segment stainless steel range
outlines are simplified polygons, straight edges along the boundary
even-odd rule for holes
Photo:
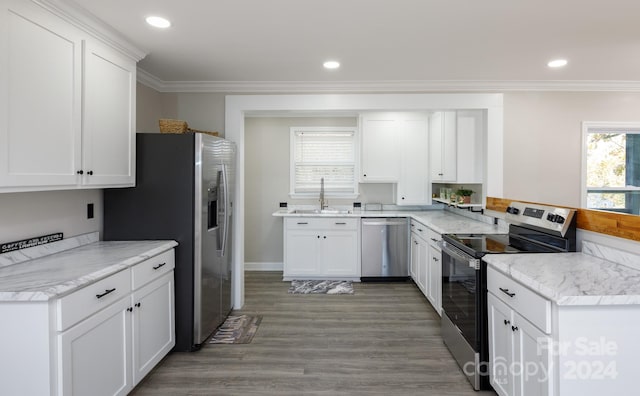
[[[444,234],[442,242],[442,334],[444,342],[476,390],[490,389],[488,367],[487,295],[486,263],[481,258],[487,254],[566,252],[576,251],[576,239],[575,210],[516,202],[512,202],[506,210],[505,219],[509,224],[509,234]]]

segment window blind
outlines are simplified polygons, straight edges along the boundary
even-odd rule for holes
[[[298,131],[293,131],[293,181],[294,185],[292,189],[293,193],[315,193],[320,191],[320,180],[324,177],[325,193],[348,193],[353,194],[356,190],[355,170],[356,158],[356,151],[355,132],[350,130],[330,131]]]

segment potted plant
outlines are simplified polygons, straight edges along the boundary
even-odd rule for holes
[[[459,201],[460,203],[469,204],[471,203],[471,196],[474,192],[473,191],[468,189],[461,188],[456,191],[456,196],[459,197]]]

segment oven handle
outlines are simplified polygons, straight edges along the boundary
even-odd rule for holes
[[[469,255],[460,249],[443,240],[438,244],[440,244],[442,251],[450,256],[462,261],[466,261],[470,267],[476,270],[480,270],[480,260]]]

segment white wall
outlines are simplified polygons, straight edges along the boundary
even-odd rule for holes
[[[91,232],[102,231],[103,209],[102,190],[72,190],[67,191],[32,192],[24,193],[0,193],[0,242],[8,242],[58,232],[63,232],[65,238]],[[94,219],[87,219],[87,203],[94,203]]]
[[[504,94],[504,197],[514,199],[576,207],[580,207],[582,136],[581,122],[586,121],[640,121],[640,93],[598,92],[523,92]]]

